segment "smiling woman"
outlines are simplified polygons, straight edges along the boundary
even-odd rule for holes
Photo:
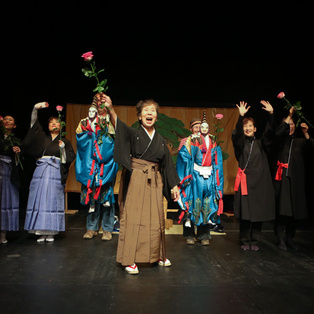
[[[121,263],[129,274],[136,274],[140,271],[135,263],[157,263],[161,266],[171,266],[170,261],[166,258],[165,245],[165,219],[163,209],[163,192],[166,197],[172,194],[168,192],[172,188],[174,201],[178,200],[179,194],[177,185],[180,181],[171,158],[166,141],[161,135],[157,133],[154,126],[159,112],[159,105],[153,100],[140,101],[136,107],[138,119],[141,125],[138,129],[130,128],[116,116],[110,97],[106,96],[106,106],[110,109],[109,112],[112,124],[116,126],[116,135],[114,153],[114,160],[125,167],[124,174],[121,179],[119,193],[120,221],[120,230],[117,254],[117,262]]]
[[[143,101],[140,101],[136,106],[136,110],[139,121],[142,126],[151,134],[153,133],[155,123],[156,123],[159,113],[159,107],[158,103],[153,100],[147,100]]]

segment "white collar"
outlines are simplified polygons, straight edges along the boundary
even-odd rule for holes
[[[146,128],[141,125],[141,126],[145,131],[151,140],[152,140],[155,134],[155,129],[154,127],[153,132],[151,136],[148,131],[147,132]]]

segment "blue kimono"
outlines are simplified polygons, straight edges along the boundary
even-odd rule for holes
[[[192,221],[194,225],[198,226],[210,223],[220,223],[220,219],[219,215],[222,213],[223,205],[222,201],[223,191],[223,160],[220,146],[218,146],[210,137],[207,146],[205,139],[202,135],[199,136],[191,135],[184,143],[179,151],[176,165],[178,174],[180,178],[180,190],[181,202],[179,202],[182,209]],[[182,220],[183,214],[180,217]]]
[[[114,162],[113,158],[114,140],[112,135],[108,131],[108,124],[105,119],[97,117],[95,122],[96,127],[91,126],[89,119],[82,119],[76,131],[77,144],[76,171],[76,180],[82,183],[81,203],[94,205],[96,200],[100,203],[104,203],[108,202],[113,205],[114,201],[114,193],[113,189],[115,181],[116,174],[118,170],[118,164]],[[102,123],[103,128],[99,127]]]

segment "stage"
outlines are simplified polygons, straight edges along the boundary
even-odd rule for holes
[[[186,313],[312,313],[314,306],[314,239],[313,226],[309,224],[303,226],[302,230],[297,232],[296,241],[299,246],[299,251],[282,251],[277,248],[271,224],[264,224],[260,251],[241,251],[238,242],[238,224],[233,217],[223,216],[222,220],[226,230],[226,235],[213,235],[210,246],[204,248],[199,244],[188,246],[181,235],[166,235],[167,256],[173,264],[169,269],[154,265],[139,265],[140,273],[134,276],[127,274],[120,265],[115,262],[118,235],[113,235],[113,241],[103,242],[100,235],[90,241],[82,239],[85,229],[85,210],[80,210],[74,215],[66,215],[66,232],[56,236],[54,243],[37,244],[35,236],[29,235],[23,230],[17,233],[8,233],[9,243],[0,245],[0,303],[2,313]]]

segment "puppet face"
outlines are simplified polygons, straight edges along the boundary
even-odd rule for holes
[[[295,131],[295,124],[293,120],[291,119],[289,123],[290,129],[289,135],[293,135]]]
[[[7,131],[11,131],[16,127],[15,123],[15,119],[11,116],[5,116],[2,121],[3,125],[6,130]]]
[[[50,120],[48,126],[48,128],[50,132],[54,131],[58,131],[59,133],[60,129],[60,122],[57,121],[59,120],[54,118]]]
[[[202,123],[200,126],[201,134],[203,135],[207,135],[209,132],[209,127],[207,123]]]
[[[153,127],[157,119],[157,112],[156,108],[154,104],[151,104],[144,107],[143,108],[139,116],[139,120],[140,119],[143,126],[147,129],[149,129]]]
[[[88,111],[88,116],[90,120],[91,118],[91,120],[95,118],[97,115],[97,109],[94,107],[90,107]]]
[[[243,130],[245,135],[249,137],[255,136],[254,135],[256,131],[256,128],[253,123],[253,122],[249,120],[246,124],[243,125]]]
[[[200,125],[199,123],[194,125],[193,125],[191,129],[190,127],[190,129],[193,135],[194,134],[199,134],[200,130],[201,123]]]

